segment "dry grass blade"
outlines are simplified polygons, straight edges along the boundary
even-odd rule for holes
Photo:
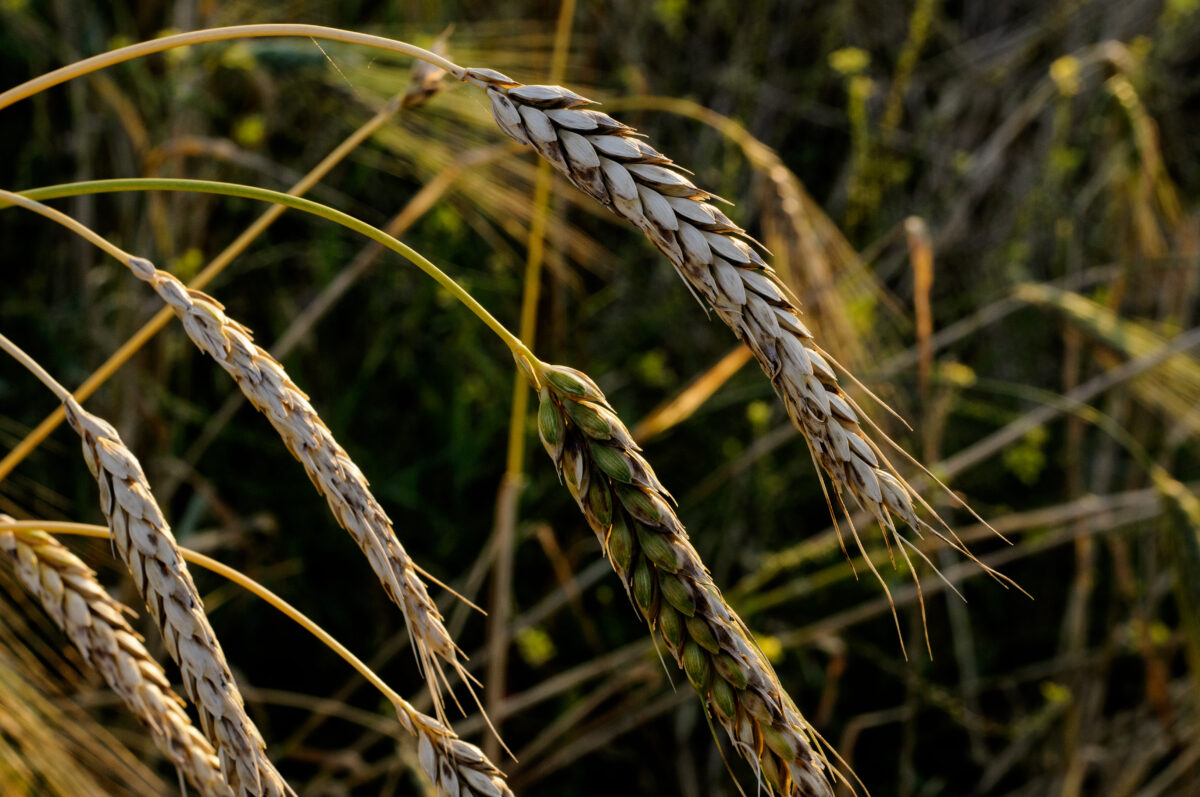
[[[187,693],[196,706],[206,735],[216,746],[224,775],[237,794],[275,796],[294,794],[266,756],[263,739],[245,711],[244,704],[179,548],[154,498],[139,463],[110,424],[84,410],[72,396],[64,399],[67,422],[82,437],[84,457],[100,488],[101,508],[107,519],[117,551],[127,565],[150,612],[162,632],[169,653],[179,665]]]
[[[467,69],[466,80],[488,91],[496,123],[513,139],[530,145],[580,189],[635,225],[666,255],[681,276],[752,351],[783,401],[792,421],[806,439],[812,455],[834,485],[833,503],[844,510],[847,493],[872,514],[889,534],[895,532],[893,516],[910,525],[918,535],[927,531],[942,535],[917,515],[916,506],[924,504],[860,425],[860,407],[841,389],[835,369],[842,367],[821,349],[799,317],[798,303],[757,250],[752,239],[709,201],[719,198],[699,188],[671,166],[672,161],[645,143],[635,130],[598,111],[583,109],[590,101],[560,86],[523,85],[491,69]],[[970,557],[955,538],[946,541]]]
[[[0,531],[0,547],[11,557],[16,575],[91,665],[149,730],[159,748],[202,796],[225,797],[233,793],[223,777],[217,755],[205,737],[192,725],[183,707],[185,702],[171,690],[162,667],[153,659],[124,616],[132,611],[111,597],[100,584],[93,570],[45,531]],[[11,520],[1,514],[0,521]]]
[[[787,694],[744,623],[724,599],[672,509],[670,497],[597,386],[586,375],[569,368],[541,365],[536,370],[540,383],[539,432],[544,445],[584,513],[631,598],[701,696],[708,712],[722,724],[736,748],[774,790],[789,797],[832,795],[826,759],[816,746],[816,735]]]
[[[302,392],[270,354],[254,343],[250,330],[226,316],[220,303],[206,294],[186,288],[180,281],[142,258],[130,258],[127,265],[134,274],[151,285],[181,321],[189,338],[233,377],[249,401],[268,418],[294,456],[300,461],[315,486],[326,498],[334,516],[359,545],[391,598],[401,609],[440,717],[443,713],[440,688],[448,683],[439,660],[448,663],[468,685],[471,681],[460,661],[461,652],[453,641],[414,564],[395,535],[390,519],[370,490],[366,478],[335,439]]]

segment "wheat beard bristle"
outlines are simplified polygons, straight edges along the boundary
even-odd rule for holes
[[[665,645],[738,750],[774,790],[789,797],[832,797],[825,757],[814,749],[815,734],[785,691],[742,620],[724,600],[671,507],[672,500],[595,383],[583,373],[569,368],[540,364],[539,435],[633,601],[652,629],[658,630]]]
[[[748,235],[708,201],[717,198],[669,167],[672,161],[645,143],[633,129],[600,112],[581,108],[592,101],[559,86],[523,85],[491,69],[469,69],[464,80],[487,90],[496,124],[510,137],[533,148],[577,187],[635,225],[666,255],[683,279],[749,347],[772,382],[796,428],[803,434],[815,459],[830,478],[840,499],[847,491],[894,535],[893,514],[918,532],[936,531],[918,517],[913,504],[917,496],[859,425],[859,408],[839,385],[833,362],[815,343],[786,287],[758,252]]]
[[[246,713],[242,699],[178,546],[149,488],[140,464],[110,424],[84,410],[72,396],[63,401],[68,423],[81,437],[84,457],[100,489],[101,509],[108,521],[114,545],[128,567],[153,619],[158,624],[171,657],[179,664],[186,691],[197,708],[205,734],[215,744],[225,778],[238,794],[275,797],[295,795],[266,756],[263,739]]]
[[[200,794],[206,797],[232,797],[233,791],[223,777],[217,755],[206,738],[193,726],[184,709],[184,702],[170,687],[162,668],[151,656],[124,616],[134,612],[110,596],[99,582],[94,571],[49,534],[41,531],[0,530],[0,548],[10,555],[17,578],[30,593],[38,599],[54,622],[150,732],[157,746]],[[0,514],[0,523],[13,520]]]
[[[271,355],[254,343],[251,330],[224,315],[223,305],[205,293],[187,288],[173,276],[154,267],[148,260],[134,257],[126,264],[135,275],[149,283],[180,319],[189,338],[233,377],[248,400],[269,420],[327,502],[338,523],[356,540],[390,597],[401,608],[423,673],[427,680],[439,717],[444,715],[440,688],[448,684],[438,660],[448,663],[469,687],[474,682],[461,663],[460,654],[413,563],[394,533],[390,519],[371,492],[367,480],[344,449],[338,444],[304,394]]]

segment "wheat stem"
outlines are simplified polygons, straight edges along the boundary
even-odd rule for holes
[[[507,444],[506,469],[498,489],[493,530],[494,558],[487,644],[488,658],[486,680],[487,711],[494,717],[505,700],[512,602],[512,577],[520,496],[525,484],[525,446],[528,430],[529,384],[523,369],[518,367],[514,375]],[[518,337],[532,348],[536,337],[552,179],[549,164],[540,161],[536,172],[526,256]],[[553,82],[562,81],[565,71],[576,0],[562,0],[559,7],[549,79]],[[484,749],[493,756],[497,755],[496,740],[487,738]]]
[[[0,333],[0,348],[10,355],[29,371],[62,401],[71,394],[47,372],[39,363],[4,335]]]
[[[88,181],[50,186],[14,193],[0,190],[0,210],[8,203],[30,207],[23,202],[14,200],[44,200],[87,194],[128,191],[179,190],[239,197],[275,203],[306,212],[334,222],[373,240],[400,254],[432,278],[497,334],[515,356],[536,359],[525,344],[496,319],[464,288],[438,267],[418,252],[392,236],[350,215],[311,200],[253,186],[200,180],[153,178],[126,178]],[[104,249],[126,265],[133,256],[107,242]],[[39,212],[57,221],[62,214],[46,207],[56,215]]]
[[[172,318],[172,313],[164,307],[141,327],[79,385],[72,395],[81,402],[89,397]],[[287,193],[298,196],[306,193],[354,149],[396,113],[402,95],[398,95],[373,117],[362,125],[299,180]],[[285,205],[272,205],[215,257],[189,283],[189,287],[201,289],[219,274],[285,211]],[[0,460],[0,481],[4,480],[65,418],[64,409],[59,405]]]
[[[458,78],[462,78],[463,68],[431,51],[403,42],[383,37],[317,25],[301,24],[255,24],[199,30],[171,35],[131,45],[87,58],[52,71],[0,93],[0,110],[54,86],[121,62],[174,48],[201,43],[263,37],[303,37],[345,42],[389,51],[418,58],[444,70]]]

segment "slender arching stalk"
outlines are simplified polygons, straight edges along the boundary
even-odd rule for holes
[[[359,145],[395,115],[401,106],[405,95],[397,94],[382,109],[345,139],[289,189],[288,194],[299,196],[305,194]],[[164,307],[135,332],[76,388],[73,394],[78,401],[86,400],[145,344],[164,327],[174,315]],[[287,209],[285,205],[272,205],[234,239],[187,283],[189,288],[202,289],[218,275]],[[65,410],[60,405],[23,437],[0,461],[0,482],[65,420]]]
[[[192,44],[250,38],[273,37],[303,37],[336,41],[372,47],[414,57],[432,64],[461,79],[466,70],[442,56],[414,45],[384,37],[317,25],[272,23],[223,27],[175,34],[124,47],[84,59],[52,71],[0,93],[0,110],[49,88],[109,66],[151,54]]]
[[[437,282],[497,334],[518,360],[535,370],[538,360],[523,342],[485,309],[466,289],[420,253],[388,234],[352,216],[314,201],[258,187],[212,181],[156,178],[128,178],[80,182],[32,189],[18,193],[0,190],[0,209],[7,205],[18,205],[38,213],[70,228],[122,262],[127,263],[132,256],[58,211],[41,204],[40,200],[87,194],[126,191],[179,190],[239,197],[276,203],[330,220],[365,236],[402,255]]]
[[[56,380],[36,361],[5,336],[0,333],[0,348],[15,359],[30,372],[61,401],[69,397],[70,393]]]
[[[395,706],[407,702],[370,668],[320,625],[261,583],[235,569],[201,553],[181,546],[180,550],[187,561],[222,576],[263,600],[309,632],[349,664]],[[63,521],[40,521],[0,521],[0,530],[39,530],[51,533],[106,539],[111,538],[111,532],[106,526]]]
[[[499,723],[499,710],[506,688],[509,635],[509,617],[512,599],[512,579],[519,500],[525,484],[525,443],[528,432],[529,384],[523,369],[518,368],[514,376],[505,472],[498,490],[494,526],[496,553],[494,561],[490,613],[494,619],[488,630],[489,659],[486,682],[489,713],[496,715]],[[521,311],[518,332],[521,339],[533,345],[536,335],[547,226],[550,213],[551,168],[548,162],[540,161],[537,165],[523,281]],[[564,78],[575,10],[575,0],[560,0],[549,81],[558,84]],[[498,753],[496,738],[487,737],[484,748],[493,756]]]

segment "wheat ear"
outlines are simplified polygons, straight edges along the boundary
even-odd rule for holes
[[[219,643],[203,609],[203,605],[168,524],[156,502],[139,463],[111,425],[83,409],[70,395],[63,401],[68,424],[80,435],[85,459],[100,488],[101,510],[107,518],[116,550],[127,565],[152,617],[160,627],[169,653],[179,665],[185,689],[196,706],[206,735],[215,744],[225,778],[239,795],[295,795],[266,756],[264,741],[248,715]]]
[[[208,740],[193,726],[183,707],[185,702],[171,689],[161,666],[153,659],[124,616],[134,612],[110,596],[99,582],[94,571],[45,531],[0,531],[0,548],[10,555],[16,575],[27,590],[39,600],[50,617],[149,731],[160,750],[202,795],[209,797],[232,797],[232,791],[222,775],[218,758]],[[0,515],[0,521],[12,520],[8,516]]]
[[[205,293],[185,287],[180,281],[143,258],[131,257],[127,265],[136,276],[150,284],[181,321],[189,338],[233,377],[248,400],[271,422],[292,454],[301,462],[314,485],[326,498],[335,518],[360,546],[391,599],[400,607],[439,714],[443,714],[440,688],[448,682],[437,659],[449,663],[468,686],[472,681],[460,661],[461,652],[453,641],[414,564],[395,535],[390,519],[370,490],[366,478],[335,439],[302,392],[273,357],[254,343],[251,331],[225,315],[223,305]]]
[[[491,69],[468,69],[463,79],[487,91],[496,123],[508,136],[531,146],[574,185],[638,227],[665,254],[683,279],[750,348],[782,400],[795,427],[804,435],[813,456],[833,483],[840,505],[848,492],[896,537],[893,514],[918,532],[938,532],[918,517],[913,503],[921,501],[859,424],[860,407],[840,387],[834,367],[841,367],[815,344],[812,334],[800,320],[796,300],[755,248],[753,239],[708,201],[720,198],[699,188],[671,167],[672,161],[644,142],[635,130],[602,113],[580,107],[592,102],[563,87],[521,84]],[[950,543],[963,551],[956,539]]]
[[[532,371],[539,382],[538,434],[595,533],[613,567],[651,628],[658,631],[668,650],[704,700],[708,711],[726,730],[735,748],[779,793],[791,797],[832,796],[823,755],[813,750],[815,734],[785,691],[742,620],[721,595],[670,505],[672,500],[595,383],[583,373],[569,368],[540,364]]]

